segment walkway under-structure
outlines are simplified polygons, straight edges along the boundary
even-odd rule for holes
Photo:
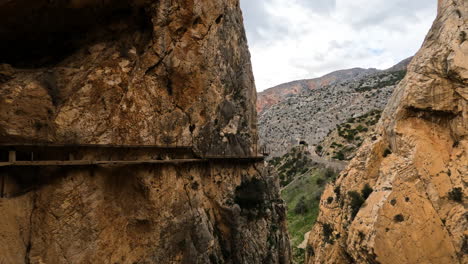
[[[264,160],[264,154],[258,154],[247,156],[233,156],[225,155],[201,157],[194,152],[192,146],[164,146],[142,145],[102,145],[80,144],[0,144],[0,167],[11,166],[75,166],[98,165],[123,165],[146,164],[182,163],[203,162],[221,160],[232,160],[258,162]]]
[[[81,144],[0,144],[0,197],[5,197],[6,190],[5,183],[12,171],[16,171],[20,169],[28,171],[18,175],[29,174],[35,174],[35,168],[50,167],[91,167],[98,166],[102,167],[169,164],[175,165],[191,163],[205,163],[210,164],[215,162],[248,163],[263,162],[266,153],[247,156],[229,156],[225,155],[215,156],[207,156],[201,157],[194,152],[192,146],[165,146],[143,145],[103,145]]]

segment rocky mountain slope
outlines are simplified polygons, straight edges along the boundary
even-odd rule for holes
[[[262,145],[265,145],[274,156],[282,155],[289,149],[303,141],[311,145],[319,144],[332,130],[349,119],[363,115],[371,111],[383,109],[394,89],[404,76],[410,59],[407,59],[387,70],[381,71],[373,69],[368,70],[358,69],[340,72],[347,73],[346,78],[342,76],[329,84],[317,86],[313,89],[302,89],[300,93],[284,97],[278,102],[272,105],[259,114],[259,133]],[[327,76],[336,76],[335,72]],[[263,103],[259,101],[256,105]],[[326,75],[323,80],[327,80]]]
[[[439,0],[438,15],[422,47],[410,64],[405,79],[399,84],[390,100],[374,133],[366,140],[356,156],[342,173],[335,183],[327,186],[320,202],[320,215],[310,235],[306,252],[308,256],[306,263],[434,263],[468,263],[468,225],[466,205],[468,174],[468,126],[468,43],[467,39],[468,25],[468,2],[463,0]]]
[[[351,160],[355,155],[358,149],[366,139],[370,137],[374,131],[375,127],[381,116],[381,110],[373,110],[363,115],[349,119],[344,123],[337,125],[337,128],[329,132],[329,134],[316,146],[315,150],[318,155],[328,160]]]
[[[259,93],[257,99],[257,110],[259,114],[276,104],[282,101],[288,96],[301,94],[308,91],[324,86],[331,85],[335,83],[357,78],[366,74],[376,72],[376,69],[368,69],[355,68],[351,69],[333,72],[322,77],[313,79],[298,80],[276,86],[268,89]]]
[[[163,0],[136,1],[130,0],[108,1],[25,1],[0,1],[0,140],[4,143],[121,144],[164,146],[170,148],[184,146],[192,148],[196,157],[215,156],[250,157],[257,150],[256,94],[238,0],[175,1]],[[0,198],[0,263],[289,263],[289,245],[284,210],[275,178],[262,174],[263,163],[224,160],[197,164],[144,165],[108,167],[98,166],[78,167],[0,168],[0,178],[17,192],[2,189],[8,196]],[[100,153],[93,153],[91,158],[99,157]],[[133,153],[124,153],[131,159]]]

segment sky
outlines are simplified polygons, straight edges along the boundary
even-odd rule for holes
[[[437,0],[240,0],[242,8],[257,89],[261,91],[279,84],[300,79],[308,79],[322,76],[333,71],[357,67],[387,69],[402,60],[415,54],[420,47],[436,16]]]

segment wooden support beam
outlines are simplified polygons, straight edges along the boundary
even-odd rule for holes
[[[3,198],[4,197],[5,185],[5,177],[7,177],[3,174],[0,174],[1,183],[0,190],[0,198]]]
[[[10,150],[9,153],[9,162],[16,162],[16,151],[12,150]]]

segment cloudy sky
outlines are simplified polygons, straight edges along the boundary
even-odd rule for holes
[[[420,47],[436,15],[437,0],[241,0],[255,77],[258,91],[289,81],[318,77],[336,70],[356,67],[385,69],[414,54]]]

